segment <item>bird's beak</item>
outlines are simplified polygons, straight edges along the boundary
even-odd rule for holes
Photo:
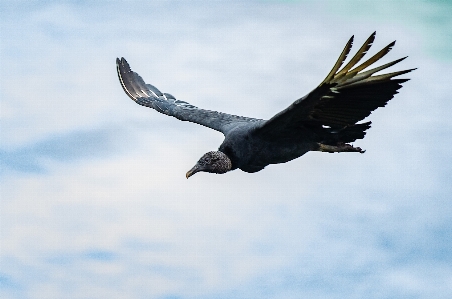
[[[201,170],[198,164],[195,165],[195,166],[186,173],[186,177],[187,179],[196,173],[200,171],[201,171]]]

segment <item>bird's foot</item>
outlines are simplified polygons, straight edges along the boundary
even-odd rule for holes
[[[359,147],[353,147],[352,145],[344,143],[339,143],[336,145],[335,146],[323,144],[319,143],[319,147],[318,151],[326,152],[330,153],[339,152],[356,152],[363,153],[366,151],[364,150],[363,150]]]

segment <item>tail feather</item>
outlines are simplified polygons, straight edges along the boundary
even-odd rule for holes
[[[353,142],[358,139],[363,139],[366,134],[365,130],[368,130],[371,126],[371,122],[367,122],[365,123],[357,124],[345,127],[341,129],[331,128],[326,129],[328,133],[326,138],[322,143],[330,145],[336,145],[339,143],[349,143]]]

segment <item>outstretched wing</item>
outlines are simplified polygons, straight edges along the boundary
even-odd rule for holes
[[[223,113],[215,111],[200,109],[186,102],[175,99],[171,94],[160,92],[157,88],[150,84],[146,84],[142,78],[136,73],[131,70],[129,65],[124,58],[117,58],[116,63],[119,80],[126,94],[138,104],[155,109],[159,112],[176,118],[183,121],[188,121],[208,127],[221,132],[225,134],[239,123],[259,121],[258,119],[250,118]]]
[[[328,126],[332,128],[342,128],[353,125],[368,116],[373,111],[379,107],[383,107],[397,92],[401,87],[401,83],[408,81],[410,79],[391,79],[395,77],[409,72],[415,69],[404,70],[387,74],[372,76],[377,72],[387,68],[401,61],[407,57],[396,60],[370,70],[364,71],[367,67],[373,64],[388,53],[394,45],[395,41],[390,44],[359,66],[355,66],[367,52],[373,43],[375,36],[375,31],[365,42],[355,55],[343,68],[339,70],[350,51],[353,41],[353,36],[351,37],[333,68],[322,83],[318,87],[302,98],[297,100],[288,107],[264,123],[256,132],[266,137],[285,136],[293,136],[301,126],[311,125],[318,126]]]

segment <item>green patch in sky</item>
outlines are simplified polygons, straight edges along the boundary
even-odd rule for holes
[[[386,0],[376,1],[348,0],[337,1],[335,0],[315,1],[305,0],[282,0],[278,1],[264,1],[271,3],[294,3],[303,4],[310,3],[319,5],[329,13],[338,17],[352,18],[358,22],[362,22],[368,20],[374,20],[384,22],[388,22],[416,30],[425,37],[419,46],[429,55],[437,59],[452,61],[452,0],[394,0],[390,1]]]
[[[425,37],[424,44],[420,45],[428,54],[442,60],[452,60],[452,0],[428,0],[406,1],[352,1],[328,1],[329,7],[331,13],[349,16],[352,15],[357,19],[371,19],[391,22],[414,29],[420,33]]]

